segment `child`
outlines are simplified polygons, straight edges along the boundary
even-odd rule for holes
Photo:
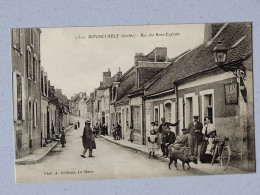
[[[152,130],[150,131],[150,135],[148,135],[148,146],[149,158],[150,158],[152,154],[154,157],[155,150],[157,147],[157,138],[155,134],[155,132],[156,131]]]

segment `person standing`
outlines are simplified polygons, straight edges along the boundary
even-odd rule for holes
[[[131,121],[130,124],[130,128],[129,126],[130,130],[130,136],[129,140],[133,143],[134,139],[134,129]]]
[[[66,140],[65,135],[65,131],[63,126],[62,128],[61,135],[60,142],[62,145],[62,147],[65,147]]]
[[[155,134],[154,130],[151,130],[149,135],[148,136],[148,145],[149,159],[152,155],[154,158],[155,150],[157,147],[157,138]]]
[[[162,156],[163,158],[166,154],[165,153],[165,143],[167,142],[165,142],[167,134],[166,129],[167,127],[172,126],[177,126],[179,124],[179,120],[175,123],[174,124],[167,122],[165,122],[165,118],[163,116],[161,119],[162,123],[160,125],[158,129],[159,129],[159,133],[161,133],[162,137],[161,150],[163,154]]]
[[[194,121],[190,123],[187,130],[189,134],[189,139],[190,155],[193,156],[197,156],[198,162],[198,163],[202,163],[200,161],[200,155],[201,145],[203,138],[202,130],[203,126],[201,122],[199,122],[199,116],[195,115],[194,114],[193,119]]]
[[[95,149],[96,149],[96,145],[94,137],[93,132],[90,126],[91,122],[90,120],[86,120],[84,129],[82,137],[83,148],[84,147],[83,151],[81,155],[81,157],[86,158],[85,153],[86,155],[86,153],[89,148],[89,157],[95,157],[92,154],[92,150]]]
[[[78,119],[78,129],[80,127],[80,123]]]
[[[116,139],[118,140],[122,139],[122,129],[119,123],[117,122],[116,132],[118,133],[116,133],[117,137]]]
[[[158,121],[155,121],[154,130],[156,134],[157,138],[157,144],[159,150],[161,147],[162,137],[160,132],[159,131]]]

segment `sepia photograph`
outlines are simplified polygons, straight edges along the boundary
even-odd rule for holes
[[[11,44],[12,76],[13,118],[15,177],[16,183],[26,183],[97,180],[170,177],[242,174],[255,174],[256,168],[254,110],[252,32],[253,24],[249,22],[238,22],[236,23],[174,24],[156,25],[41,28],[14,28],[10,30]]]

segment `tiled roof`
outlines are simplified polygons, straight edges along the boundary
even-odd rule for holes
[[[121,78],[119,82],[120,82],[117,92],[117,99],[115,100],[119,100],[132,89],[135,85],[135,70],[132,68],[130,72],[128,72],[128,74]]]
[[[55,91],[55,95],[59,100],[60,98],[60,100],[63,104],[68,105],[69,103],[69,101],[66,96],[59,92],[60,91]]]
[[[251,23],[229,23],[222,31],[212,42],[209,46],[203,44],[192,50],[180,58],[168,67],[166,71],[162,74],[160,78],[151,88],[146,91],[145,96],[156,94],[174,88],[173,82],[181,80],[193,75],[218,67],[213,58],[212,52],[215,46],[219,40],[229,48],[226,60],[226,64],[248,57],[252,53],[251,32]],[[241,37],[246,35],[246,37],[243,41],[234,48],[230,49]]]

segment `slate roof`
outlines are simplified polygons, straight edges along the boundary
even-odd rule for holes
[[[215,39],[214,38],[209,46],[203,44],[192,50],[187,53],[168,66],[164,72],[160,75],[160,79],[152,86],[145,92],[145,96],[151,95],[166,91],[174,88],[173,82],[181,80],[205,71],[216,68],[218,67],[213,58],[212,52],[214,48],[217,43],[217,41],[222,40],[222,43],[226,45],[229,50],[228,51],[226,60],[225,64],[231,63],[240,59],[244,59],[250,56],[252,53],[251,23],[230,23],[226,25],[226,26]],[[243,35],[247,37],[239,44],[235,48],[231,48]]]
[[[135,86],[135,72],[134,67],[131,67],[122,77],[119,81],[120,83],[117,92],[117,96],[115,102],[112,104],[116,105],[123,104],[127,104],[129,101],[129,99],[127,95],[129,91],[133,89]]]
[[[59,92],[60,91],[55,91],[55,98],[56,96],[59,100],[60,98],[60,100],[63,104],[68,105],[69,103],[69,101],[66,96]]]
[[[115,75],[109,79],[98,88],[98,90],[104,90],[112,86],[113,83],[115,79],[116,75]]]

